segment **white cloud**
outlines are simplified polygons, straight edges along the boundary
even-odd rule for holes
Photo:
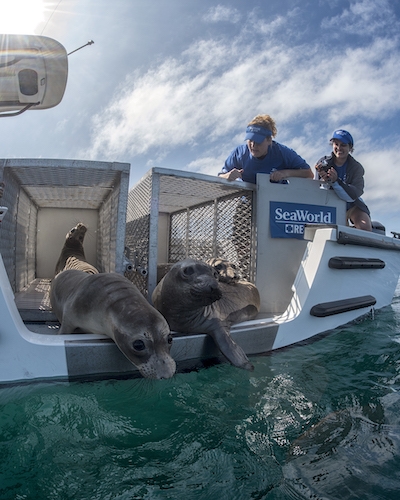
[[[336,127],[346,127],[356,139],[356,157],[366,168],[366,192],[364,197],[373,213],[383,214],[397,206],[400,178],[396,161],[398,148],[379,142],[379,151],[375,140],[377,126],[399,114],[398,84],[400,77],[400,53],[397,35],[390,37],[384,32],[354,49],[344,43],[337,52],[318,38],[307,44],[294,45],[291,38],[277,36],[283,19],[276,17],[269,22],[259,19],[260,30],[256,40],[252,29],[254,16],[249,15],[248,22],[235,38],[200,40],[190,46],[177,58],[170,58],[143,74],[131,75],[109,105],[95,117],[93,138],[89,156],[93,158],[105,157],[111,159],[148,155],[151,166],[170,155],[175,159],[175,151],[186,151],[186,169],[215,175],[234,146],[241,142],[245,125],[256,113],[269,113],[276,119],[278,128],[277,140],[293,148],[313,166],[320,156],[329,152],[329,135]],[[369,19],[372,2],[358,2],[360,19]],[[394,130],[392,139],[400,146],[399,131]],[[383,19],[380,8],[388,3],[381,1],[377,5],[377,14]],[[198,144],[206,144],[206,148],[199,152]],[[356,3],[351,3],[352,13],[356,12]],[[342,20],[346,29],[347,13]],[[392,25],[391,17],[387,22]]]
[[[234,24],[240,21],[241,15],[239,11],[235,8],[229,7],[222,5],[217,5],[217,6],[210,8],[206,15],[204,16],[203,21],[216,23],[217,22],[230,22]]]
[[[262,19],[258,13],[254,11],[251,11],[248,16],[248,23],[244,30],[247,31],[249,35],[255,38],[260,35],[266,36],[270,36],[284,32],[288,39],[289,35],[292,40],[296,37],[296,33],[299,27],[295,25],[294,29],[291,29],[291,21],[297,18],[302,13],[299,7],[286,12],[284,15],[277,15],[273,17],[268,16],[268,19]]]
[[[170,149],[182,145],[193,145],[208,132],[214,141],[242,127],[250,118],[262,110],[276,117],[279,127],[298,119],[312,119],[315,112],[323,112],[327,123],[336,123],[350,117],[381,119],[399,110],[398,85],[400,78],[400,56],[397,45],[392,41],[378,39],[367,46],[343,54],[329,54],[316,48],[308,53],[307,64],[303,64],[302,47],[288,47],[278,42],[268,48],[264,45],[243,47],[238,41],[200,41],[189,48],[180,59],[168,59],[164,63],[141,76],[128,78],[124,90],[114,98],[111,104],[95,117],[92,156],[97,156],[101,153],[111,156],[123,151],[131,155],[142,154],[160,148]]]
[[[363,165],[366,171],[365,177],[366,187],[365,200],[376,210],[383,213],[388,212],[392,212],[395,208],[400,212],[399,202],[398,202],[400,190],[400,175],[398,175],[398,153],[400,145],[400,141],[396,144],[390,145],[388,149],[373,150],[360,154],[357,158]]]
[[[187,165],[187,170],[194,172],[200,172],[204,174],[212,175],[216,175],[221,169],[223,165],[226,158],[226,154],[220,154],[216,153],[215,155],[201,157],[194,160]]]
[[[393,34],[398,29],[394,20],[391,6],[388,0],[362,0],[358,2],[350,2],[349,9],[345,9],[341,14],[332,18],[324,20],[322,26],[328,31],[327,36],[340,38],[340,32],[346,32],[355,35],[373,35],[378,31],[384,29],[388,32],[393,30]]]

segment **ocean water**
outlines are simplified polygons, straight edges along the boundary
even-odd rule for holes
[[[399,499],[400,489],[400,295],[397,291],[392,305],[376,313],[373,320],[367,319],[335,331],[317,341],[275,352],[268,356],[251,358],[256,368],[252,373],[224,364],[194,372],[177,375],[170,380],[154,381],[139,379],[76,383],[37,384],[0,389],[0,499],[119,499],[227,500],[272,499]]]

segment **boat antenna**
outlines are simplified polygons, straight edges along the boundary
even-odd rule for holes
[[[95,44],[93,40],[89,40],[86,44],[74,50],[67,54],[68,56],[77,51],[89,45]]]
[[[53,10],[50,16],[43,27],[42,32],[41,30],[41,35],[42,35],[47,26],[53,15],[58,8],[62,0],[59,0],[58,4],[56,6]]]

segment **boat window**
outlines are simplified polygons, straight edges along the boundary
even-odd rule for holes
[[[37,72],[31,69],[24,69],[19,71],[18,75],[20,91],[23,94],[29,96],[36,95],[38,92],[38,76]]]

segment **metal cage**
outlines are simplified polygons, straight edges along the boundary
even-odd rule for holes
[[[159,168],[154,168],[131,189],[128,196],[128,202],[126,232],[126,251],[134,269],[125,275],[149,298],[155,286],[171,265],[186,258],[205,260],[214,257],[220,257],[235,263],[241,273],[242,278],[251,281],[255,280],[255,210],[253,201],[255,186],[241,182],[231,182],[217,177]]]
[[[79,209],[96,213],[97,227],[93,227],[93,235],[96,239],[97,245],[94,265],[104,272],[123,272],[126,209],[129,185],[129,175],[130,165],[126,163],[114,163],[90,161],[43,159],[0,159],[0,180],[4,180],[6,186],[1,204],[8,207],[8,211],[0,225],[0,250],[13,291],[18,292],[28,286],[37,277],[37,265],[39,258],[46,260],[50,251],[59,252],[64,244],[66,232],[78,222],[75,214]],[[41,232],[37,223],[44,211],[49,214],[55,227],[58,223],[58,216],[61,210],[68,212],[71,222],[61,239],[54,239],[54,227]],[[46,239],[45,255],[38,255],[38,241],[41,237]],[[52,275],[39,277],[51,279]]]

